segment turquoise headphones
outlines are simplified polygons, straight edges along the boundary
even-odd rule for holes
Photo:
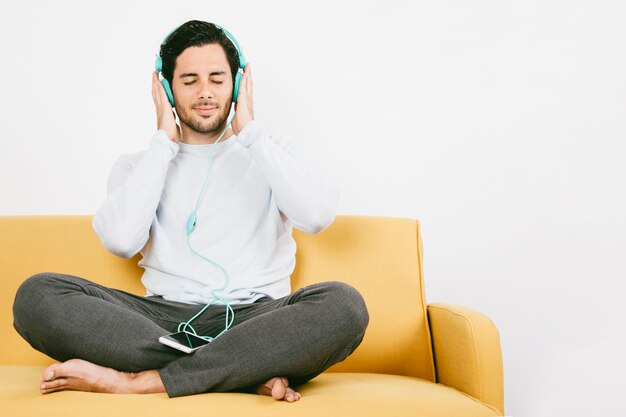
[[[237,50],[239,61],[239,67],[235,76],[232,99],[233,104],[237,102],[240,85],[242,80],[246,64],[245,58],[241,49],[237,41],[232,34],[222,27],[213,23],[213,25],[220,29],[233,44]],[[168,81],[163,76],[161,81],[170,103],[174,108],[174,98],[172,89]],[[159,53],[155,61],[155,69],[162,77],[162,70],[163,62]],[[164,45],[169,37],[176,29],[167,35],[161,45]]]

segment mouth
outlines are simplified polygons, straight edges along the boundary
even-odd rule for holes
[[[197,106],[193,108],[195,112],[201,116],[209,116],[213,114],[217,111],[218,107],[216,106]]]

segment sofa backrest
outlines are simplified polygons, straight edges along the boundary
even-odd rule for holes
[[[330,371],[383,373],[415,376],[435,381],[432,350],[423,291],[422,256],[419,221],[408,219],[361,216],[337,216],[333,224],[323,232],[313,235],[294,230],[293,234],[297,243],[296,268],[292,276],[292,289],[322,281],[336,280],[346,282],[360,291],[366,302],[370,316],[370,323],[361,346],[345,361],[332,367]],[[12,328],[12,303],[18,287],[25,279],[39,272],[58,272],[83,277],[107,286],[143,295],[145,291],[140,281],[143,270],[137,266],[140,256],[127,260],[112,255],[103,248],[91,226],[92,216],[0,216],[0,277],[2,288],[0,292],[0,333],[4,341],[0,344],[0,364],[22,364],[43,365],[51,363],[51,359],[33,350]]]

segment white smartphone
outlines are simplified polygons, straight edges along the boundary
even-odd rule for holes
[[[179,332],[160,337],[159,342],[170,347],[177,349],[186,353],[192,353],[201,348],[209,344],[209,341],[188,332],[183,331]]]

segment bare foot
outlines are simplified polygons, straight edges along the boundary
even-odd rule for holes
[[[123,372],[101,366],[79,359],[74,359],[51,365],[44,372],[40,388],[42,395],[63,390],[72,390],[107,393],[146,393],[165,392],[165,388],[157,371],[146,371],[135,374]]]
[[[283,400],[289,402],[293,402],[297,401],[301,398],[301,394],[289,387],[289,382],[287,378],[281,377],[276,377],[269,380],[257,388],[256,393],[262,395],[272,396],[275,400]]]

